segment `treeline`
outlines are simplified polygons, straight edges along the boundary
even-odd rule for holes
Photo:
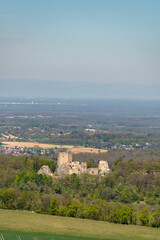
[[[141,225],[145,226],[160,227],[160,207],[155,208],[151,210],[150,208],[142,205],[138,208],[131,205],[126,205],[121,203],[115,202],[107,202],[104,200],[99,199],[73,198],[68,194],[61,194],[63,195],[55,194],[46,194],[36,193],[32,191],[22,191],[17,188],[10,188],[6,189],[0,189],[0,207],[4,209],[10,209],[31,210],[37,213],[41,213],[54,215],[66,217],[70,217],[86,219],[99,220],[115,223]]]
[[[54,173],[56,169],[56,162],[43,159],[35,156],[31,158],[24,156],[15,157],[13,156],[0,155],[0,208],[33,210],[39,213],[44,213],[56,215],[107,221],[117,223],[142,225],[160,227],[160,160],[148,161],[135,161],[131,159],[127,160],[119,159],[113,163],[111,172],[104,177],[85,174],[79,176],[75,174],[69,175],[62,178],[54,178],[36,174],[42,165],[48,165]]]
[[[147,142],[148,142],[152,143],[153,137],[152,139],[148,136],[132,134],[104,133],[94,133],[96,134],[87,133],[83,131],[79,132],[80,131],[72,131],[72,133],[68,135],[62,135],[58,136],[50,137],[46,142],[55,144],[78,145],[89,147],[102,148],[106,148],[106,147],[110,148],[112,146],[126,145],[128,146],[132,144],[135,148],[137,143],[142,146]]]

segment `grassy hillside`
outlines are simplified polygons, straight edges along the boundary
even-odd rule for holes
[[[24,232],[32,232],[34,237],[34,233],[43,233],[57,235],[54,239],[72,239],[75,237],[82,239],[90,238],[112,240],[122,240],[126,239],[135,240],[160,240],[160,229],[153,228],[128,225],[113,224],[105,222],[89,220],[77,219],[73,218],[61,217],[46,215],[42,215],[30,212],[25,211],[11,210],[0,210],[0,228],[2,233],[6,234],[6,229],[8,232],[8,234],[13,234],[9,231]],[[39,240],[43,237],[39,235]],[[28,234],[28,239],[34,239],[30,238]],[[47,239],[47,236],[42,239]],[[65,236],[62,238],[60,236]],[[8,238],[5,239],[8,240]]]
[[[91,240],[99,240],[95,238],[86,238],[70,236],[65,236],[52,234],[38,233],[28,233],[24,232],[10,231],[0,231],[0,239],[5,240],[86,240],[84,239]]]

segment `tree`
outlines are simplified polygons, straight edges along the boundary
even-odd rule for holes
[[[88,209],[87,210],[87,218],[90,219],[96,220],[100,220],[101,216],[101,212],[99,207],[97,206],[99,205],[90,205]]]
[[[150,219],[151,219],[151,226],[154,227],[160,227],[160,209],[157,210],[157,211],[153,213]]]
[[[138,198],[136,194],[128,187],[128,186],[124,188],[121,192],[119,198],[120,201],[126,203],[131,203],[136,201],[137,199],[138,201]]]
[[[123,224],[128,224],[132,223],[132,215],[133,209],[130,207],[128,207],[124,205],[120,208],[119,212],[120,218],[120,222]]]
[[[147,226],[149,223],[149,212],[148,208],[144,207],[146,208],[144,208],[140,211],[139,218],[141,224],[145,226]]]
[[[58,206],[57,208],[58,204],[58,200],[56,198],[52,198],[51,201],[50,205],[50,209],[49,210],[51,215],[56,215],[58,211]]]
[[[66,206],[62,206],[60,207],[59,207],[58,211],[58,215],[61,216],[66,216],[67,214],[67,207]]]

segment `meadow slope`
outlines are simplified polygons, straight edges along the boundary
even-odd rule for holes
[[[110,223],[98,221],[78,219],[65,217],[60,217],[48,215],[43,215],[30,212],[26,211],[10,210],[4,210],[0,209],[0,230],[6,230],[11,231],[24,232],[43,233],[69,237],[70,236],[74,237],[89,238],[101,239],[116,240],[128,239],[133,240],[160,240],[160,229],[145,227],[129,225],[112,224]]]

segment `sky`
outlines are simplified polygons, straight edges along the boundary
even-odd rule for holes
[[[158,0],[13,0],[0,0],[0,81],[8,80],[9,81],[15,80],[26,81],[28,80],[62,82],[88,82],[112,84],[130,84],[160,85],[160,1]]]

